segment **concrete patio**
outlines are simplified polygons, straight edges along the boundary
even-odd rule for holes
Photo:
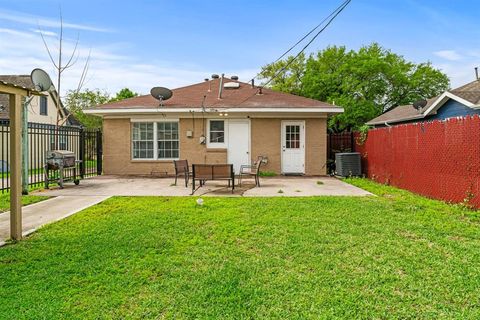
[[[330,177],[283,177],[261,177],[261,187],[255,187],[252,180],[245,180],[242,186],[236,186],[233,195],[225,182],[207,181],[205,186],[200,188],[195,192],[195,196],[233,196],[256,197],[297,196],[367,196],[372,194],[338,179]],[[191,185],[186,188],[183,183],[183,179],[179,179],[177,186],[173,185],[174,179],[168,178],[109,176],[99,176],[81,181],[80,185],[66,184],[64,189],[39,190],[35,194],[54,196],[167,196],[190,196],[191,190]]]

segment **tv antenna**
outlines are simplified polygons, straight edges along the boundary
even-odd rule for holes
[[[160,101],[160,102],[159,106],[163,106],[163,101],[170,99],[172,97],[173,93],[170,89],[163,87],[155,87],[150,90],[151,95],[156,99]]]

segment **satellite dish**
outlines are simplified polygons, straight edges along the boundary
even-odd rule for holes
[[[413,107],[417,110],[420,110],[424,108],[427,104],[427,100],[423,99],[424,100],[420,100],[413,103]]]
[[[173,94],[173,93],[170,89],[163,87],[153,87],[150,92],[152,96],[156,99],[160,101],[160,105],[162,105],[164,100],[167,100],[171,98]]]
[[[43,92],[44,91],[49,91],[53,89],[53,84],[50,77],[49,76],[44,70],[37,68],[31,72],[31,81],[32,81],[34,85],[36,90]]]

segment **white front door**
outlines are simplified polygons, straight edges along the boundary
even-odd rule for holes
[[[304,121],[283,121],[282,124],[282,164],[282,173],[287,174],[303,174],[305,171],[305,125]]]
[[[249,120],[240,120],[230,119],[228,122],[228,163],[233,164],[235,173],[238,174],[240,170],[241,165],[250,165],[250,124]]]

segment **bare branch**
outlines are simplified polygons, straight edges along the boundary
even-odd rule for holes
[[[77,32],[77,37],[75,45],[73,50],[69,59],[63,68],[63,70],[62,71],[72,66],[78,61],[79,55],[79,53],[76,58],[72,63],[72,61],[77,52],[78,45],[79,41],[79,35]]]
[[[76,92],[78,93],[82,88],[85,82],[86,76],[88,72],[90,60],[91,54],[91,48],[83,68],[81,76],[79,80],[79,81]]]
[[[38,29],[45,47],[46,49],[50,59],[55,68],[58,69],[58,67],[55,62],[53,57],[48,46],[44,36],[43,31],[38,23]]]

